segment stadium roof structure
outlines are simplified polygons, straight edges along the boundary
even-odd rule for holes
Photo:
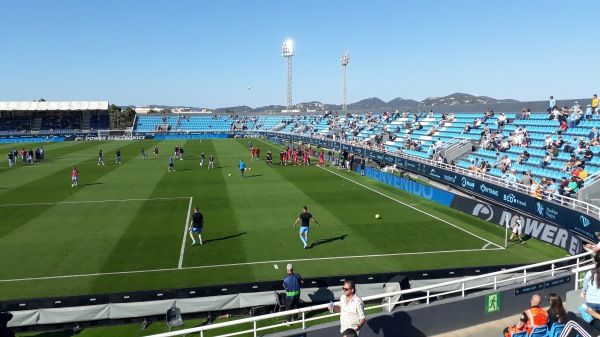
[[[70,111],[93,110],[108,110],[109,105],[109,101],[77,101],[55,102],[36,102],[24,101],[18,102],[0,102],[0,111]]]

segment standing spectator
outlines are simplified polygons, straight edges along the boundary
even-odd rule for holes
[[[549,108],[545,110],[549,113],[553,113],[552,112],[556,107],[557,109],[557,105],[556,101],[553,96],[550,96],[549,107]]]
[[[293,265],[291,263],[286,265],[287,272],[287,276],[283,280],[283,286],[285,290],[286,294],[285,301],[286,308],[289,310],[293,310],[298,308],[299,304],[301,289],[301,284],[303,284],[303,280],[300,274],[294,273],[293,269]],[[287,316],[287,322],[291,322],[297,320],[297,315],[291,315],[291,314]]]
[[[505,328],[503,332],[504,336],[510,337],[511,333],[516,332],[527,330],[529,335],[535,326],[547,325],[548,313],[544,310],[539,307],[541,302],[541,296],[537,294],[532,296],[530,301],[531,307],[522,313],[518,322],[515,326]]]
[[[295,222],[293,226],[296,227],[297,223],[301,220],[301,224],[299,233],[300,239],[303,243],[305,249],[307,249],[308,244],[308,240],[310,220],[312,219],[313,222],[320,226],[320,224],[307,210],[307,206],[303,206],[303,211],[298,217]]]
[[[520,181],[520,183],[524,185],[529,189],[533,181],[533,179],[531,175],[531,171],[529,170],[525,171],[524,170],[522,177]]]
[[[355,285],[353,281],[345,281],[343,289],[343,294],[341,297],[339,302],[329,304],[329,308],[331,312],[340,312],[340,321],[341,323],[340,332],[344,333],[348,329],[353,329],[358,333],[365,323],[364,304],[362,300],[356,294]]]
[[[519,240],[521,244],[525,244],[525,241],[521,238],[523,226],[523,223],[521,217],[519,213],[514,214],[516,218],[515,221],[509,226],[512,228],[512,232],[511,237],[507,241],[511,242],[515,236]]]
[[[598,117],[600,113],[599,108],[599,100],[596,93],[593,96],[591,105],[592,111],[596,116],[597,117]]]
[[[196,242],[194,238],[194,233],[197,233],[200,246],[201,245],[203,245],[202,235],[204,222],[203,214],[199,212],[198,206],[194,207],[194,214],[192,215],[192,219],[189,226],[189,234],[192,240],[192,246],[196,245]]]
[[[555,323],[565,324],[568,320],[566,311],[563,306],[563,301],[559,294],[553,293],[548,294],[548,299],[550,303],[550,307],[547,311],[548,315],[548,330],[550,330]]]

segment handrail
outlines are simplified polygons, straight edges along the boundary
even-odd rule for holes
[[[381,305],[369,306],[368,310],[384,308],[389,312],[397,305],[417,300],[425,300],[425,304],[429,305],[432,298],[442,295],[457,294],[464,298],[467,291],[478,289],[484,290],[490,288],[497,289],[501,285],[519,282],[525,283],[533,278],[555,275],[557,271],[564,271],[584,268],[590,265],[590,259],[583,259],[589,256],[589,252],[580,254],[550,261],[542,262],[481,275],[467,277],[456,280],[448,281],[433,285],[363,297],[364,302],[385,299]],[[179,336],[184,334],[199,333],[203,337],[205,331],[245,324],[252,323],[251,329],[220,335],[224,337],[252,333],[256,336],[258,332],[293,324],[305,329],[308,323],[331,318],[340,314],[328,314],[307,318],[307,313],[319,311],[326,312],[328,304],[320,304],[303,308],[268,314],[260,316],[245,318],[235,321],[219,323],[171,332],[157,334],[152,336],[159,337]],[[258,327],[257,323],[263,321],[295,314],[301,315],[301,319],[294,322],[276,324],[262,327]],[[416,294],[425,294],[418,297],[412,297],[408,300],[390,301],[393,296]],[[460,289],[442,292],[432,292],[432,290],[451,285],[461,285]],[[489,278],[493,281],[470,287],[465,284],[469,282]],[[545,271],[532,272],[531,268],[548,267]],[[498,280],[500,275],[507,275],[508,279]],[[567,263],[565,266],[556,268],[556,264]]]

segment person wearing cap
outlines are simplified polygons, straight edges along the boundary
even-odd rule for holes
[[[598,253],[596,252],[600,251],[600,241],[596,244],[590,244],[592,243],[585,244],[585,248],[589,249],[590,250],[595,253]],[[600,231],[596,231],[598,232],[595,232],[596,237],[600,240]]]
[[[298,308],[301,290],[301,284],[303,284],[303,280],[300,274],[294,273],[293,266],[290,262],[286,267],[287,271],[287,275],[283,278],[283,286],[285,290],[286,294],[286,298],[285,303],[287,309],[290,310],[296,309]],[[297,315],[291,315],[291,314],[287,316],[287,321],[289,322],[297,320]]]
[[[599,109],[599,100],[597,94],[594,94],[592,100],[591,104],[592,112],[598,117],[600,112]]]

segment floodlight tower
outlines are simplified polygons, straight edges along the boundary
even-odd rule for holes
[[[288,40],[283,43],[282,50],[282,54],[287,60],[287,110],[289,113],[292,109],[292,57],[294,54],[293,44],[291,40]]]
[[[341,57],[341,62],[343,69],[343,87],[342,106],[342,110],[347,110],[347,76],[346,78],[347,70],[347,66],[350,60],[349,53],[349,48],[344,54],[342,58]]]

